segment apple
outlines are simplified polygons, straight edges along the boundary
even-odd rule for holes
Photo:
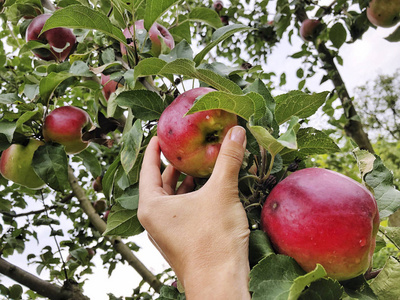
[[[216,0],[215,2],[214,0],[213,7],[216,12],[220,12],[223,8],[223,2],[220,0]]]
[[[300,29],[300,35],[304,41],[313,41],[316,35],[321,24],[320,20],[314,19],[305,19],[302,23]]]
[[[96,200],[93,204],[93,206],[97,213],[100,213],[98,214],[105,212],[107,208],[107,201],[104,199],[98,199],[100,200]]]
[[[43,142],[35,139],[30,139],[27,145],[13,144],[2,153],[0,160],[0,172],[4,178],[26,187],[33,189],[38,189],[42,188],[45,184],[38,176],[31,165],[34,153],[40,146],[45,144]]]
[[[376,26],[385,27],[387,28],[396,25],[400,20],[400,0],[372,0],[369,4],[369,6],[366,11],[367,17],[370,22]]]
[[[73,106],[63,106],[52,111],[45,117],[43,128],[43,134],[45,141],[52,141],[64,145],[67,154],[73,154],[78,153],[85,149],[89,145],[89,141],[82,141],[82,134],[90,130],[93,124],[88,113],[81,109]]]
[[[92,184],[92,188],[97,192],[101,192],[102,190],[102,176],[98,176],[93,180]]]
[[[190,109],[197,98],[215,90],[207,87],[201,87],[192,89],[178,96],[162,113],[158,123],[157,134],[159,138],[159,144],[163,154],[166,158],[175,168],[184,173],[195,177],[206,178],[211,174],[223,140],[229,129],[237,124],[237,119],[236,115],[219,109],[197,112],[193,114],[185,116],[186,112]]]
[[[157,56],[162,53],[162,44],[161,39],[166,46],[166,47],[172,50],[174,48],[175,44],[173,37],[170,33],[167,28],[155,22],[150,28],[148,34],[149,38],[153,44],[151,49],[154,55]],[[131,27],[127,28],[123,31],[124,36],[128,39],[132,39],[133,38],[132,34],[136,28],[136,32],[141,33],[140,31],[145,29],[144,26],[144,19],[135,22],[135,26],[132,25]],[[126,55],[126,50],[125,46],[121,42],[120,46],[121,50],[121,54]],[[134,41],[133,41],[128,45],[133,45]]]
[[[376,200],[368,189],[356,181],[336,172],[320,168],[306,168],[293,173],[276,185],[268,196],[263,206],[261,216],[261,226],[269,237],[273,246],[278,253],[290,256],[307,272],[313,270],[318,262],[324,267],[328,276],[340,281],[350,279],[362,274],[370,267],[375,245],[375,241],[379,225],[379,215]]]
[[[101,73],[101,83],[103,86],[102,92],[107,102],[111,94],[115,92],[118,87],[122,87],[123,85],[112,80],[110,80],[110,76],[109,75],[105,75]]]
[[[26,41],[38,41],[44,44],[49,44],[50,49],[46,49],[42,48],[38,49],[33,49],[34,55],[42,59],[47,61],[54,60],[61,62],[65,60],[75,48],[76,38],[71,29],[62,27],[56,28],[51,29],[40,34],[45,23],[52,14],[41,14],[34,18],[27,28],[26,35]]]
[[[105,212],[103,216],[103,220],[107,223],[108,215],[109,217],[110,210],[109,210],[105,211]]]
[[[229,16],[225,15],[223,16],[220,17],[220,18],[223,25],[225,26],[229,25]]]

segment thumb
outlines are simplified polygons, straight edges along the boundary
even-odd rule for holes
[[[226,135],[222,144],[220,150],[213,172],[210,179],[211,181],[221,179],[225,182],[230,181],[235,181],[237,184],[237,179],[239,172],[243,159],[246,146],[246,132],[244,128],[240,126],[235,126],[230,129]]]

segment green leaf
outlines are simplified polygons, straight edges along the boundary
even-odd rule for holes
[[[184,294],[180,294],[178,290],[178,289],[174,288],[176,287],[164,285],[161,288],[160,293],[160,297],[156,299],[159,300],[182,300],[186,299]]]
[[[308,273],[302,276],[297,277],[294,281],[293,285],[291,286],[290,291],[288,298],[288,300],[294,300],[298,299],[298,298],[304,289],[313,282],[326,276],[327,274],[325,270],[322,265],[318,264],[317,264],[316,268]]]
[[[123,208],[120,204],[116,203],[112,208],[107,219],[107,226],[105,232],[102,234],[105,236],[116,236],[127,237],[136,235],[140,233],[144,230],[137,218],[137,210],[132,210]]]
[[[12,143],[14,133],[17,127],[17,123],[15,122],[4,121],[0,121],[0,134],[4,135],[7,139],[9,143]]]
[[[298,149],[285,149],[280,152],[280,154],[285,161],[292,161],[296,158],[302,159],[310,155],[319,154],[325,154],[334,153],[340,151],[340,149],[332,139],[325,133],[314,128],[310,127],[311,128],[301,128],[297,133],[297,141]]]
[[[390,35],[385,38],[387,41],[392,42],[399,42],[400,40],[400,26],[398,26],[395,31],[390,34]]]
[[[370,286],[379,299],[390,300],[395,300],[399,299],[400,291],[399,279],[400,277],[400,263],[397,259],[393,257],[389,257],[386,263],[381,271],[377,277],[371,282]]]
[[[120,204],[124,209],[135,210],[138,208],[139,196],[139,189],[137,184],[136,184],[124,190],[123,194],[116,199],[116,202]]]
[[[233,94],[241,94],[243,93],[239,86],[232,81],[224,77],[209,70],[201,69],[196,69],[193,61],[186,59],[176,59],[176,60],[164,66],[160,73],[165,75],[172,74],[176,74],[190,77],[191,78],[195,78],[217,89],[218,90]]]
[[[267,109],[263,97],[257,93],[251,92],[245,95],[241,95],[233,94],[226,92],[222,92],[217,91],[213,92],[209,92],[200,98],[198,98],[195,102],[191,109],[186,114],[191,114],[200,111],[215,109],[222,109],[227,111],[238,115],[244,119],[248,121],[252,116],[257,120],[258,120],[267,114]]]
[[[53,144],[47,143],[40,147],[35,151],[32,162],[32,165],[37,175],[53,189],[59,191],[64,191],[68,186],[68,162],[66,154],[63,146],[58,144]]]
[[[0,104],[4,104],[8,105],[18,101],[20,101],[22,100],[18,95],[17,93],[3,93],[5,94],[0,94]]]
[[[347,38],[347,32],[342,23],[338,22],[337,22],[330,28],[329,33],[329,38],[332,42],[333,46],[337,48],[340,48],[346,40]]]
[[[104,14],[100,12],[94,10],[86,6],[80,5],[71,5],[64,8],[55,11],[51,17],[47,20],[41,32],[54,28],[59,27],[64,27],[76,29],[88,29],[97,30],[123,43],[127,46],[126,39],[121,30],[112,24],[108,17]]]
[[[144,121],[158,119],[164,110],[165,106],[163,101],[157,93],[151,91],[145,90],[132,90],[130,91],[125,91],[120,93],[115,100],[119,106],[124,108],[126,107],[131,109],[134,116]]]
[[[323,278],[316,281],[312,282],[308,288],[304,290],[298,299],[301,300],[338,300],[342,299],[343,293],[343,288],[338,281],[334,280],[330,278]]]
[[[217,12],[213,9],[212,9],[205,7],[195,7],[189,14],[189,20],[192,21],[197,21],[205,23],[210,26],[214,28],[220,28],[222,25],[221,19]]]
[[[251,265],[254,265],[264,258],[272,254],[275,254],[267,235],[261,230],[253,230],[250,232],[249,243],[249,260]]]
[[[181,0],[146,0],[146,4],[144,20],[144,26],[147,31],[148,31],[154,22],[158,19],[172,6],[180,1]]]
[[[122,139],[123,145],[121,151],[121,163],[126,173],[129,173],[135,164],[137,158],[139,153],[143,136],[143,131],[141,127],[141,120],[137,119],[134,124],[129,131],[124,133]]]
[[[134,70],[134,80],[137,80],[137,78],[142,77],[157,75],[159,75],[162,69],[167,63],[163,60],[158,58],[152,57],[151,58],[147,58],[140,61],[137,65]]]
[[[380,226],[379,231],[383,234],[384,234],[386,238],[388,238],[400,251],[400,227],[386,227]]]
[[[328,92],[323,92],[316,94],[309,95],[300,91],[290,91],[292,92],[275,97],[276,105],[275,113],[275,117],[279,125],[284,123],[289,120],[292,116],[296,116],[300,118],[305,118],[309,117],[314,114],[321,105],[325,102]]]
[[[102,179],[103,192],[106,198],[110,200],[112,195],[115,177],[116,174],[120,165],[120,157],[118,156],[108,168]]]
[[[253,28],[239,24],[234,24],[232,25],[224,26],[216,30],[213,34],[211,38],[211,43],[210,43],[201,51],[195,56],[194,61],[196,64],[197,67],[202,61],[206,55],[213,48],[221,42],[238,32],[245,31],[250,31],[255,29]]]
[[[378,299],[363,275],[361,275],[357,277],[340,283],[343,285],[345,292],[352,298],[366,300],[376,300]]]
[[[102,172],[102,168],[99,161],[98,157],[94,154],[88,149],[85,149],[85,150],[77,154],[75,154],[75,157],[77,157],[81,159],[86,169],[92,174],[93,178],[100,176]]]
[[[186,40],[183,40],[172,49],[167,55],[162,54],[158,57],[168,63],[180,58],[186,59],[193,60],[193,51],[189,44],[188,44]]]

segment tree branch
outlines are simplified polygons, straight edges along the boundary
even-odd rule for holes
[[[62,287],[48,282],[14,265],[0,257],[0,273],[10,278],[34,291],[43,296],[48,298],[52,300],[89,300],[89,298],[83,295],[77,284],[72,282],[67,281]]]
[[[160,291],[162,284],[155,275],[151,273],[141,261],[133,254],[131,249],[122,241],[120,237],[106,237],[113,245],[117,252],[121,254],[122,258],[128,262],[156,292]],[[89,199],[87,197],[85,192],[79,184],[77,178],[74,176],[72,168],[69,168],[68,175],[70,184],[74,194],[78,199],[80,203],[81,208],[87,215],[90,221],[95,228],[102,234],[106,229],[106,224],[102,218],[98,215]]]

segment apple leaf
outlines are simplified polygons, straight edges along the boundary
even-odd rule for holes
[[[112,195],[115,177],[116,174],[120,165],[120,157],[118,156],[108,168],[102,179],[103,192],[106,198],[110,200]]]
[[[325,270],[322,265],[318,264],[317,264],[316,268],[312,271],[302,276],[297,277],[294,281],[292,287],[291,285],[290,292],[288,298],[288,300],[296,300],[305,288],[311,284],[313,282],[326,276],[327,274]]]
[[[245,95],[232,94],[228,92],[216,91],[214,92],[210,92],[199,98],[195,102],[191,109],[186,114],[190,114],[201,111],[213,109],[221,109],[235,114],[239,116],[248,121],[253,116],[257,120],[258,120],[267,114],[267,108],[264,101],[263,97],[257,93],[251,92]]]
[[[390,35],[385,38],[387,41],[392,42],[399,42],[400,40],[400,26],[398,26],[395,31],[390,34]]]
[[[219,90],[234,94],[243,94],[242,90],[237,84],[230,80],[224,77],[209,70],[203,69],[196,69],[193,61],[186,59],[176,59],[176,60],[164,66],[160,73],[161,75],[176,74],[187,76],[191,78],[195,78]]]
[[[174,27],[170,28],[170,33],[175,37],[173,38],[177,41],[180,41],[185,40],[190,42],[192,38],[190,30],[190,23],[188,22],[184,22]]]
[[[102,172],[102,168],[98,158],[88,148],[83,151],[75,155],[74,157],[82,160],[82,162],[88,171],[92,174],[93,178],[100,176]]]
[[[332,139],[325,133],[314,128],[310,127],[311,128],[301,128],[297,133],[297,141],[298,149],[291,149],[287,148],[282,150],[280,154],[286,162],[292,161],[297,158],[301,159],[306,157],[310,155],[319,154],[325,154],[332,153],[340,151],[340,149]]]
[[[134,69],[134,80],[137,80],[137,78],[155,75],[159,75],[160,74],[160,70],[168,63],[163,60],[158,58],[152,57],[151,58],[147,58],[142,60],[138,63]]]
[[[0,134],[5,136],[6,137],[8,142],[11,143],[12,143],[14,133],[17,127],[17,126],[16,122],[11,122],[2,120],[1,122],[0,120]]]
[[[159,300],[185,300],[186,298],[184,294],[179,293],[178,289],[172,286],[163,285],[161,288],[160,293],[160,297],[156,299]]]
[[[342,299],[343,292],[343,288],[338,281],[334,280],[330,278],[322,278],[318,280],[311,283],[307,289],[302,292],[298,299],[301,300],[335,300]]]
[[[138,208],[139,198],[139,189],[137,184],[132,186],[131,186],[124,190],[123,194],[116,199],[116,202],[120,204],[124,209],[134,210]]]
[[[7,104],[5,105],[11,104],[17,101],[21,101],[21,98],[19,97],[17,93],[3,93],[5,94],[0,94],[0,104]]]
[[[400,262],[394,257],[390,256],[386,262],[383,268],[377,277],[371,282],[370,287],[380,299],[391,300],[399,299],[400,291],[399,279],[400,277]]]
[[[179,58],[190,59],[188,60],[193,60],[193,50],[185,39],[178,44],[167,54],[162,54],[158,57],[168,63],[173,61]]]
[[[249,243],[249,260],[251,265],[254,265],[260,261],[264,258],[272,254],[275,254],[268,237],[262,230],[253,230],[250,232]]]
[[[126,39],[121,30],[112,24],[108,17],[104,14],[100,12],[94,10],[86,6],[75,4],[77,5],[71,5],[61,9],[55,11],[52,15],[46,22],[42,30],[42,32],[46,31],[50,29],[60,27],[64,27],[76,29],[89,29],[96,30],[100,31],[109,36],[121,42],[127,46]]]
[[[137,217],[137,210],[126,209],[122,207],[118,202],[112,208],[108,216],[107,221],[107,226],[105,232],[102,234],[105,236],[116,236],[127,237],[136,235],[140,233],[144,230],[139,221]]]
[[[146,4],[144,20],[144,26],[147,31],[149,30],[153,23],[163,15],[169,8],[175,4],[176,4],[181,0],[146,0]]]
[[[300,118],[305,118],[309,117],[314,114],[321,105],[325,102],[328,92],[323,92],[315,94],[309,95],[303,92],[299,91],[292,91],[288,93],[280,95],[275,97],[276,105],[275,113],[275,117],[279,125],[284,123],[289,120],[292,116],[296,116]]]
[[[120,93],[115,100],[117,104],[121,107],[125,108],[127,107],[131,109],[133,114],[139,119],[145,121],[157,119],[159,118],[165,107],[164,102],[157,93],[151,91],[145,90],[131,90],[129,91],[125,91]]]
[[[329,38],[331,41],[334,47],[339,48],[341,47],[346,40],[347,36],[347,34],[346,30],[342,24],[343,23],[337,22],[329,29]]]
[[[135,163],[139,153],[141,145],[143,135],[143,131],[141,127],[141,120],[137,119],[134,124],[128,132],[124,132],[122,139],[123,145],[121,151],[121,163],[126,173],[129,173],[133,167]]]
[[[188,20],[193,21],[197,21],[205,23],[214,28],[220,28],[222,25],[221,19],[217,12],[213,9],[212,9],[205,7],[196,7],[189,13],[189,17]]]
[[[350,299],[376,300],[378,299],[363,275],[354,278],[346,281],[342,281],[341,283],[344,289],[346,294],[351,297]],[[348,299],[350,298],[345,298]]]
[[[63,146],[59,144],[47,143],[45,145],[41,146],[35,151],[32,162],[32,166],[37,175],[47,184],[53,189],[59,191],[64,191],[68,186],[68,162],[66,153]]]
[[[197,67],[200,63],[201,63],[204,58],[210,51],[213,48],[221,42],[238,32],[255,30],[256,29],[240,24],[232,24],[234,25],[229,25],[218,28],[213,34],[211,38],[211,42],[202,50],[195,56],[194,61]]]
[[[400,227],[386,227],[380,226],[379,231],[383,234],[384,234],[386,238],[390,240],[391,244],[392,242],[400,251]]]

